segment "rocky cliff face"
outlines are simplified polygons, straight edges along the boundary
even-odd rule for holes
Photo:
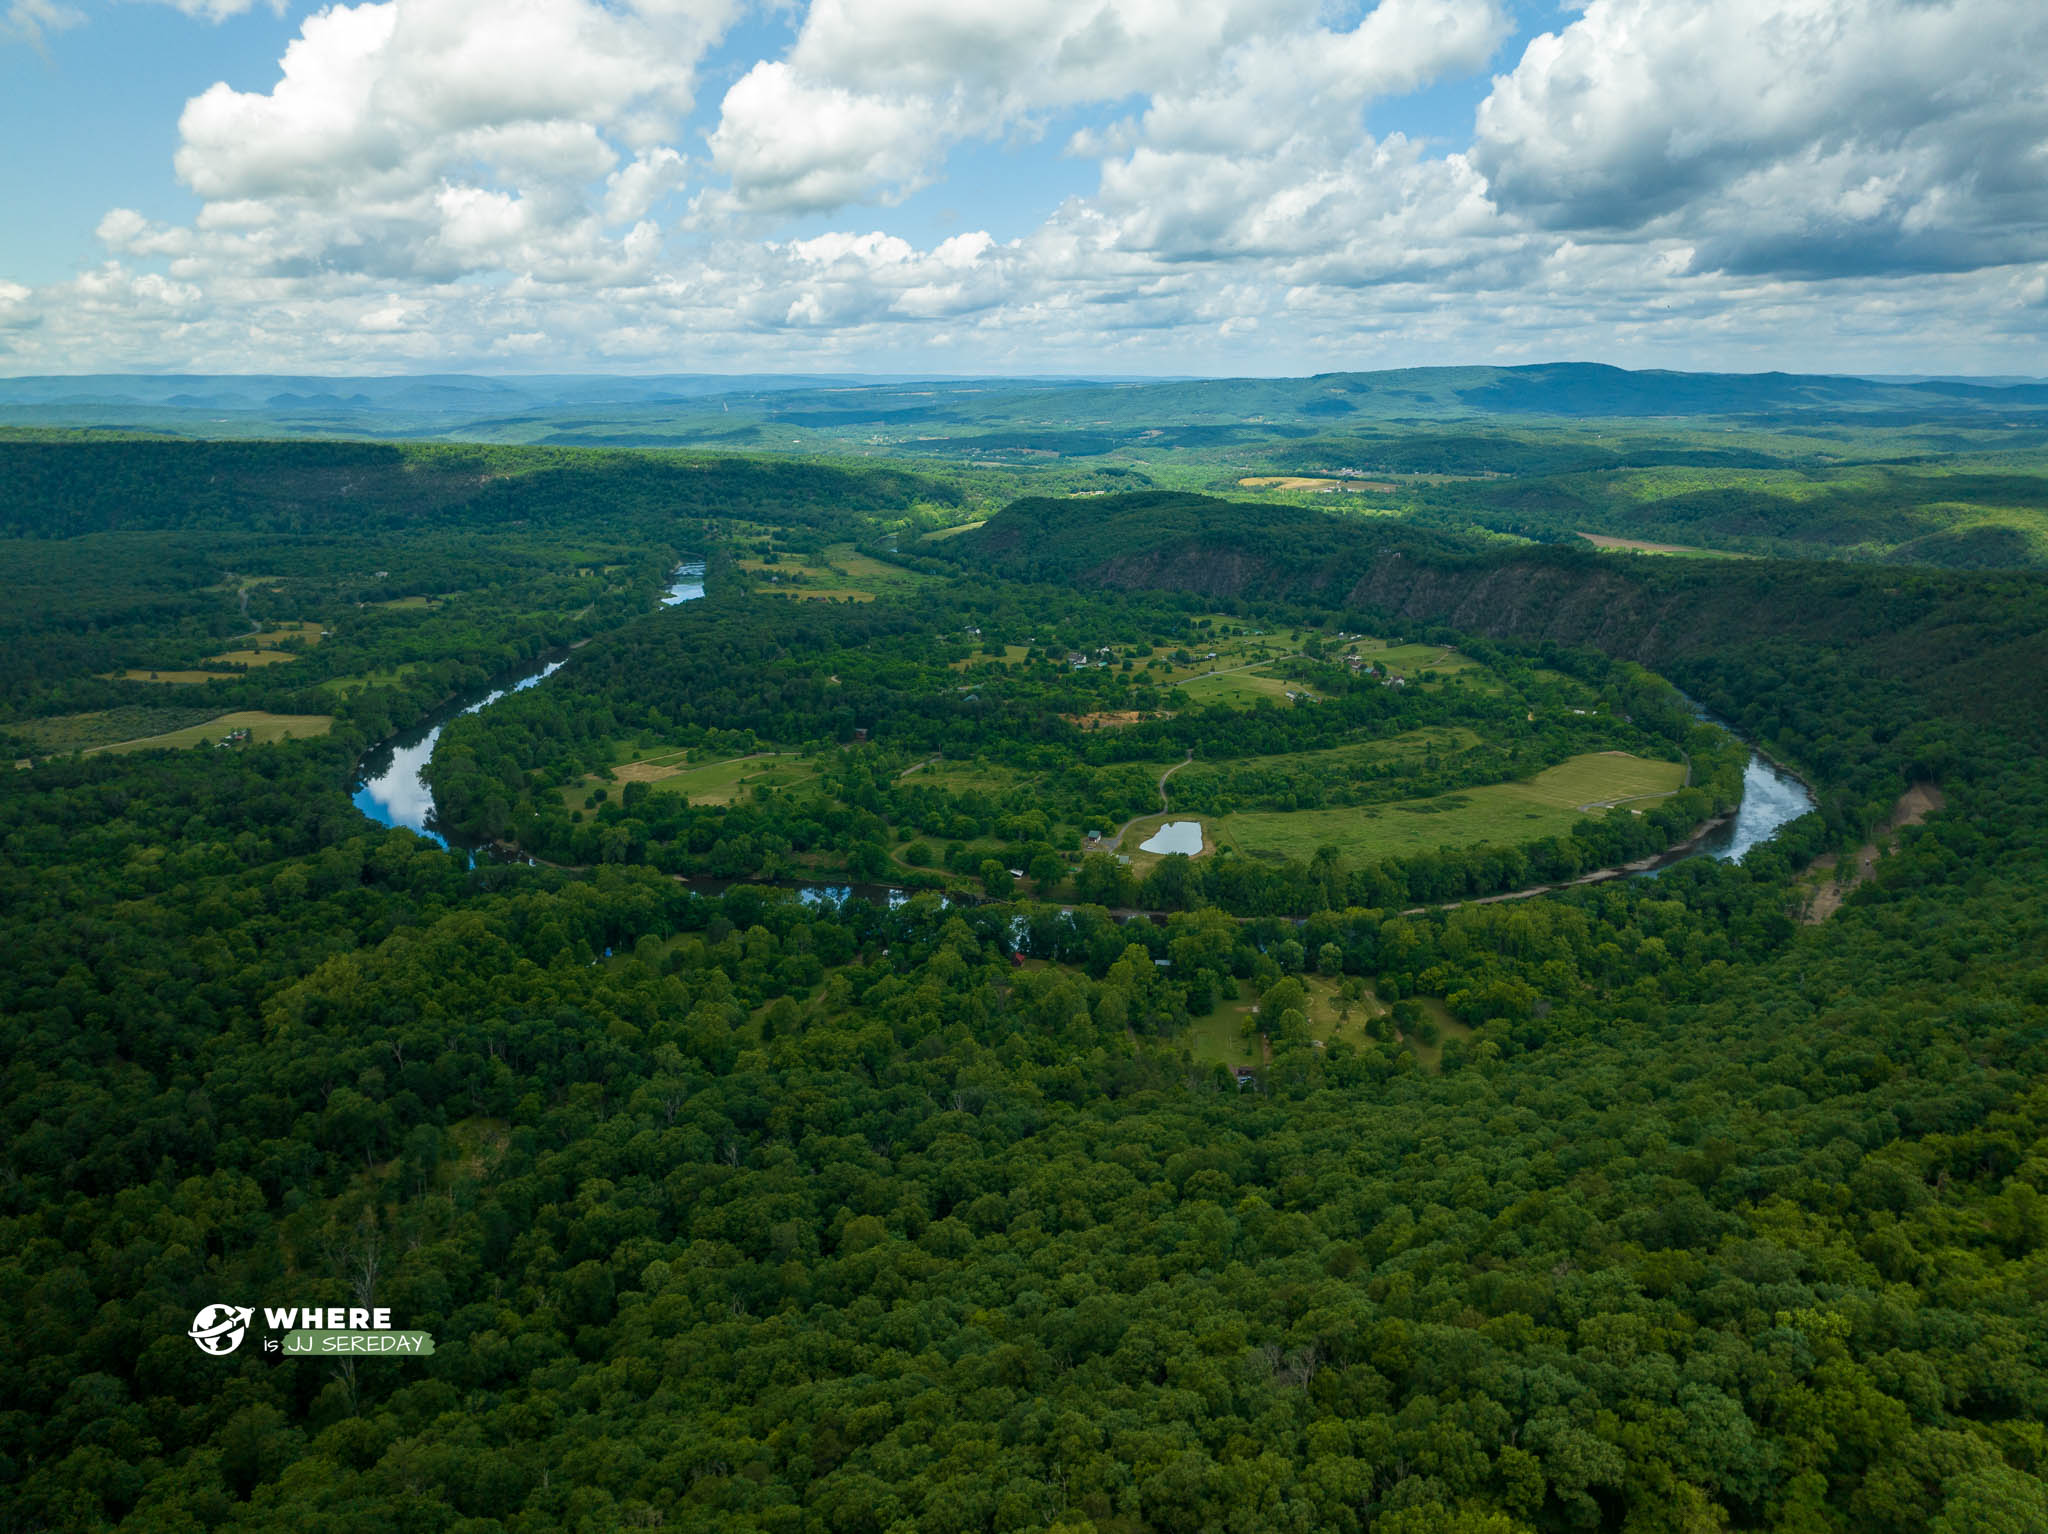
[[[1358,551],[1305,566],[1292,566],[1255,546],[1226,547],[1205,539],[1106,560],[1081,576],[1085,583],[1128,589],[1174,589],[1215,597],[1304,598],[1416,620],[1440,622],[1489,637],[1587,644],[1646,663],[1676,644],[1703,637],[1695,606],[1679,594],[1651,589],[1611,561],[1604,565],[1593,557],[1475,560],[1450,564],[1418,558],[1398,550]]]

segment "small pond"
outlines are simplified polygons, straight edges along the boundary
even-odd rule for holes
[[[1203,843],[1202,823],[1198,821],[1173,821],[1162,824],[1151,837],[1140,845],[1140,850],[1149,853],[1196,855],[1202,851]]]

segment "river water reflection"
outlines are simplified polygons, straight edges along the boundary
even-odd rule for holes
[[[1818,807],[1804,783],[1757,755],[1752,756],[1745,770],[1742,798],[1733,820],[1704,839],[1696,854],[1726,861],[1740,861],[1749,850],[1776,834],[1779,829]]]
[[[380,824],[408,828],[446,848],[452,844],[438,826],[432,790],[422,775],[445,724],[454,718],[479,711],[511,693],[537,685],[563,667],[566,656],[542,663],[481,697],[448,706],[411,731],[379,744],[364,756],[358,767],[358,780],[352,800],[367,817]],[[705,561],[699,560],[681,562],[660,602],[666,607],[701,598],[705,592]]]
[[[566,663],[557,658],[470,703],[444,710],[426,724],[373,748],[359,764],[360,781],[352,800],[367,817],[381,824],[409,828],[447,848],[451,844],[435,826],[435,808],[431,789],[422,775],[443,729],[451,719],[479,711],[511,693],[536,685]]]

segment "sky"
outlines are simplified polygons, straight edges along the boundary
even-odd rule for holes
[[[2039,0],[1379,0],[413,0],[313,7],[284,0],[0,0],[0,375],[126,371],[405,373],[848,371],[948,374],[1297,375],[1342,369],[1569,359],[1684,369],[2048,374],[2048,5]]]

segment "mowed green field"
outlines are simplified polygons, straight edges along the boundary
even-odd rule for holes
[[[1393,761],[1420,761],[1433,751],[1448,755],[1480,745],[1484,737],[1466,726],[1436,725],[1412,730],[1385,739],[1316,750],[1239,758],[1215,763],[1198,760],[1179,770],[1169,784],[1170,796],[1216,778],[1226,778],[1236,771],[1351,770]]]
[[[1286,706],[1289,700],[1284,696],[1291,688],[1282,679],[1255,671],[1238,671],[1220,675],[1195,677],[1179,685],[1191,703],[1203,705],[1223,704],[1234,707],[1247,707],[1262,699]]]
[[[332,726],[332,717],[325,715],[282,715],[259,711],[239,711],[219,715],[203,723],[162,734],[95,747],[87,753],[108,752],[118,753],[150,749],[185,749],[204,742],[217,741],[236,729],[248,729],[251,744],[265,744],[287,739],[326,735]]]
[[[1240,812],[1207,822],[1208,833],[1218,844],[1247,854],[1278,853],[1307,861],[1321,846],[1335,846],[1347,859],[1362,861],[1486,843],[1509,845],[1566,832],[1585,814],[1599,814],[1616,802],[1640,808],[1684,786],[1684,767],[1677,763],[1651,761],[1616,751],[1576,756],[1527,780],[1458,791],[1430,798],[1374,806],[1290,812]]]
[[[596,789],[603,786],[614,799],[628,782],[645,782],[653,792],[680,792],[695,804],[730,804],[758,787],[787,788],[816,780],[816,769],[795,754],[767,752],[693,765],[686,750],[678,748],[651,752],[612,768],[614,783],[592,774],[560,790],[564,807],[572,811],[591,808],[591,797]]]

